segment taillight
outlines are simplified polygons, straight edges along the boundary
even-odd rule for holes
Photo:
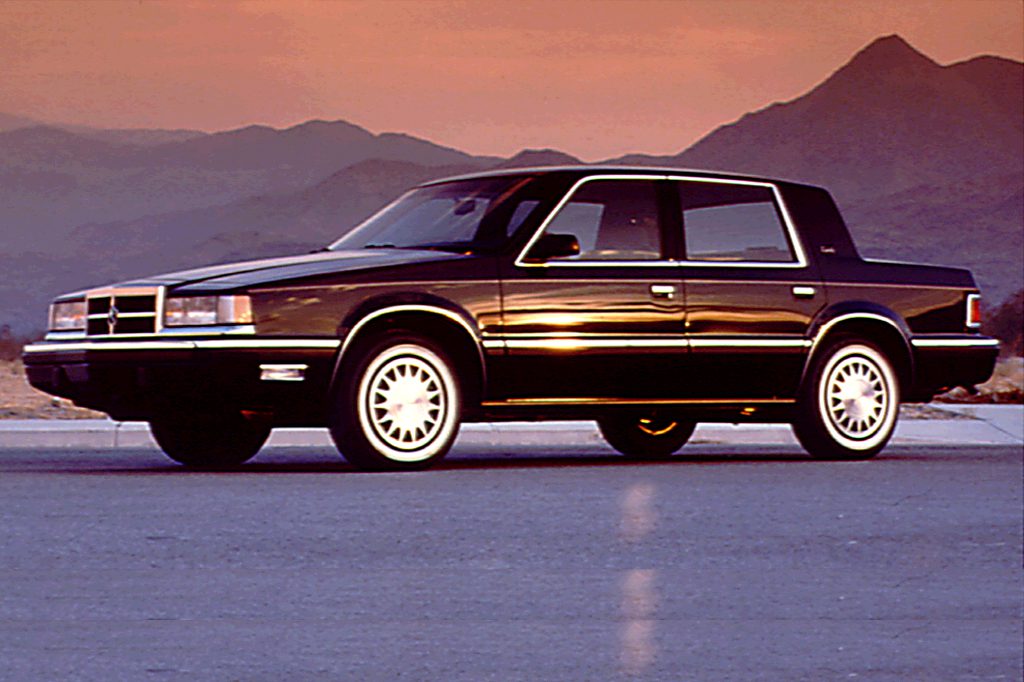
[[[966,301],[966,326],[969,328],[980,328],[982,319],[981,310],[981,298],[980,294],[968,294]]]

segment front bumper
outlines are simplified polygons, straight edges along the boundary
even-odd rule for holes
[[[321,423],[339,342],[335,339],[245,339],[187,339],[85,340],[36,343],[26,347],[23,356],[28,382],[42,391],[72,400],[78,405],[105,412],[119,420],[145,420],[172,410],[232,408],[267,414],[279,425]],[[262,365],[304,366],[302,381],[266,381]]]

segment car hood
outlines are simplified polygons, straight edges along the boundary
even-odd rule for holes
[[[430,250],[373,249],[316,253],[296,256],[248,261],[218,265],[171,273],[125,282],[117,286],[148,286],[185,287],[191,291],[203,291],[226,290],[332,273],[355,271],[406,264],[431,262],[462,258],[462,255]]]

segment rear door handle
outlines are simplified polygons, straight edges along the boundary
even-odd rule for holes
[[[797,298],[813,298],[817,290],[814,287],[806,286],[792,286],[792,295]]]
[[[671,300],[675,299],[677,292],[677,288],[675,285],[665,284],[652,284],[650,287],[651,296],[656,299],[667,300]]]

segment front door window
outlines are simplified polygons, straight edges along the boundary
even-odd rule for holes
[[[578,255],[551,259],[557,261],[655,261],[664,257],[658,217],[657,184],[653,181],[594,180],[581,185],[547,225],[545,233],[571,235],[577,238],[580,248]]]

